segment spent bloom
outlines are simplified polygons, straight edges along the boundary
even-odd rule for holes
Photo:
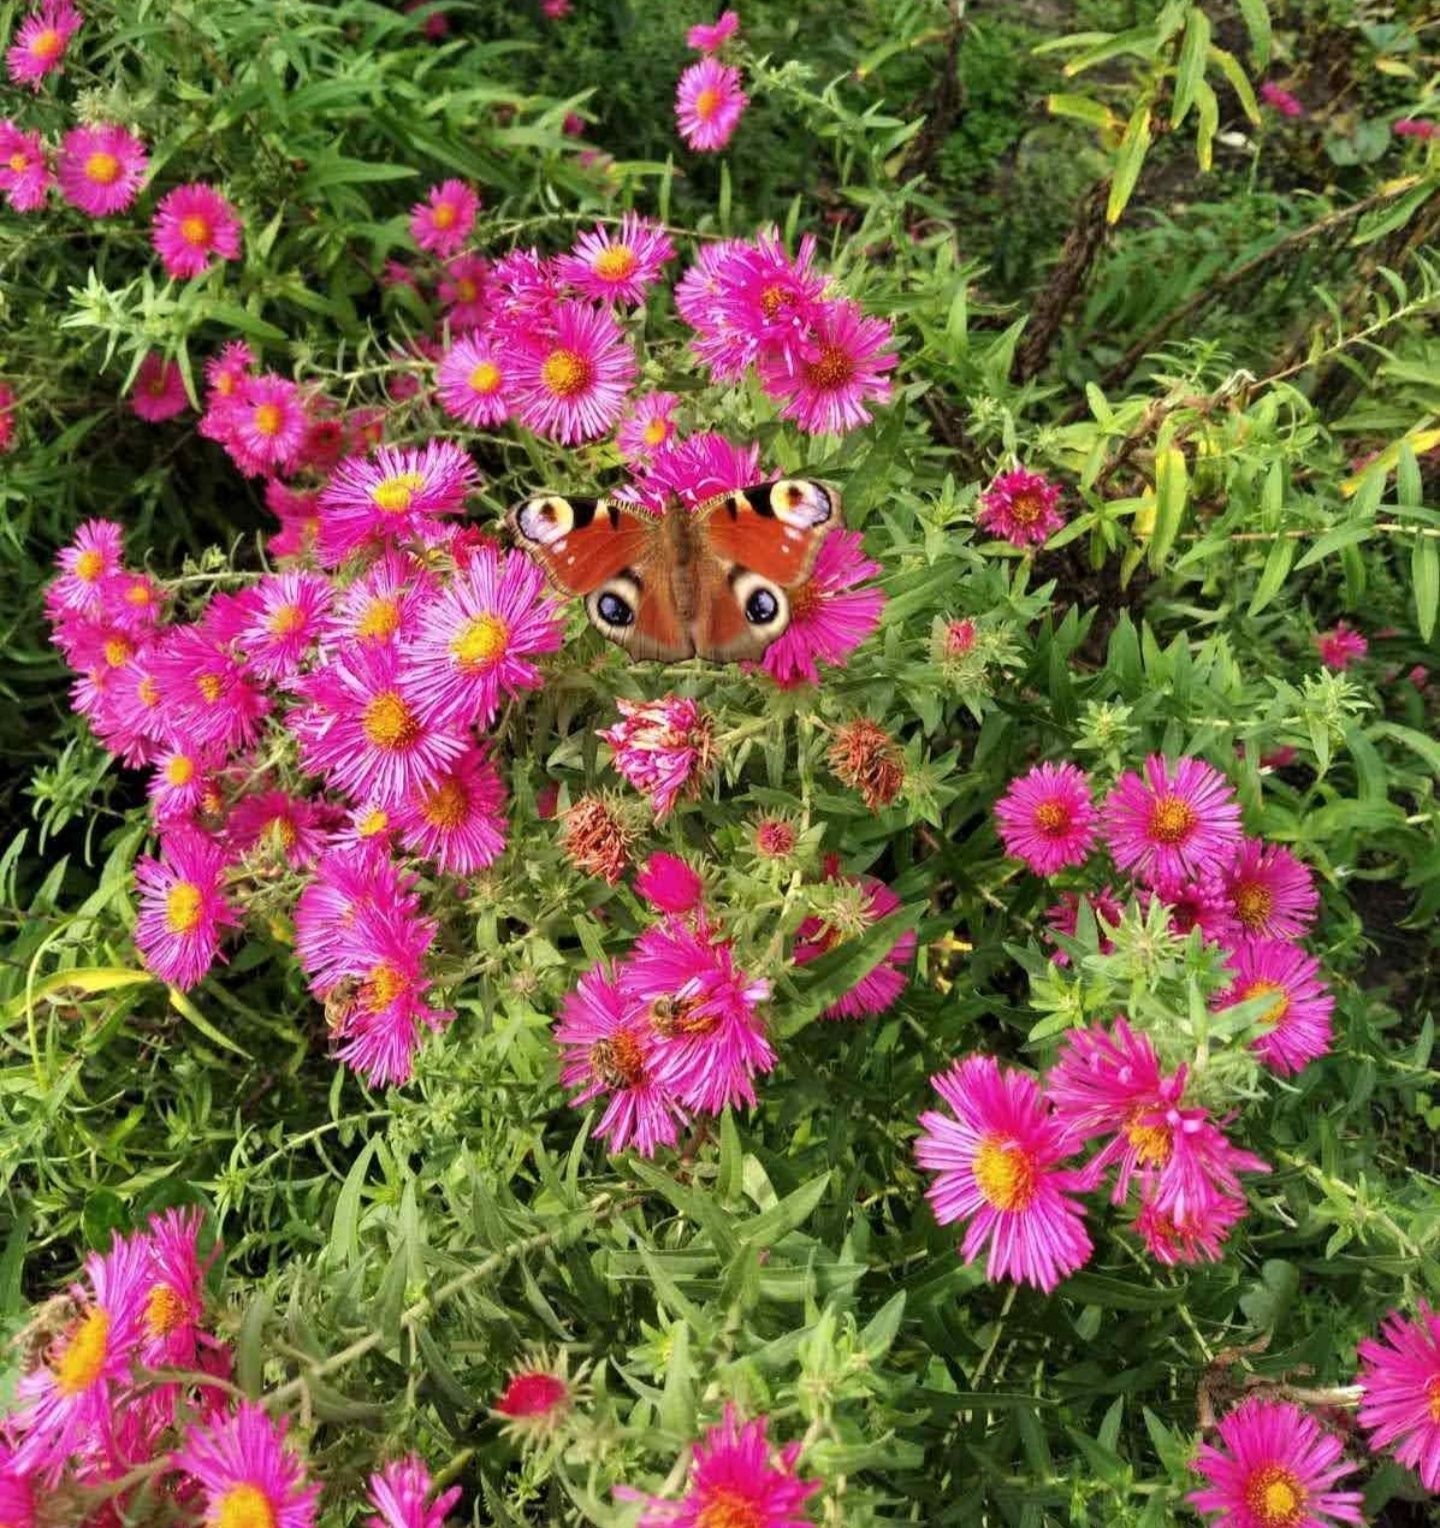
[[[123,128],[112,123],[70,129],[61,141],[57,170],[58,185],[65,200],[94,219],[126,210],[136,198],[149,163],[143,142]]]
[[[830,767],[839,780],[859,793],[866,806],[873,812],[893,802],[903,788],[905,780],[904,758],[898,745],[881,726],[865,718],[860,718],[836,728],[828,755]]]
[[[82,16],[70,0],[43,0],[38,9],[27,16],[16,30],[13,41],[6,54],[7,69],[12,82],[38,91],[45,76],[62,66],[71,39],[81,26]]]
[[[864,555],[861,533],[837,528],[825,536],[808,579],[789,593],[790,619],[785,631],[766,649],[761,665],[782,686],[820,682],[820,662],[840,667],[877,626],[886,599],[881,591],[864,583],[881,572],[880,565]]]
[[[617,229],[600,226],[580,236],[572,252],[556,260],[556,275],[585,298],[633,306],[643,304],[648,289],[659,279],[662,267],[675,253],[673,244],[662,227],[631,212],[625,212]]]
[[[447,1514],[460,1498],[462,1491],[458,1486],[435,1494],[428,1469],[418,1455],[412,1454],[390,1463],[370,1476],[368,1494],[375,1513],[366,1520],[366,1528],[443,1528]]]
[[[612,746],[614,768],[634,787],[647,796],[658,820],[666,816],[680,797],[699,795],[714,764],[715,738],[713,718],[691,698],[669,695],[646,703],[617,698],[621,720],[612,728],[599,730],[598,735]]]
[[[285,1444],[288,1419],[273,1420],[259,1404],[244,1399],[230,1415],[191,1426],[173,1458],[175,1468],[195,1480],[204,1495],[207,1523],[220,1528],[254,1524],[272,1528],[313,1528],[320,1486],[307,1484],[303,1463]]]
[[[1043,763],[1014,780],[994,807],[1000,835],[1008,854],[1023,861],[1036,874],[1049,876],[1066,866],[1083,864],[1095,843],[1097,816],[1087,775],[1075,765]]]
[[[481,200],[472,188],[460,180],[450,179],[432,188],[423,202],[418,203],[412,208],[409,229],[412,238],[421,249],[445,258],[458,254],[463,247],[473,227]]]
[[[152,240],[167,274],[178,279],[198,276],[216,260],[227,261],[238,258],[241,245],[241,221],[234,208],[221,193],[209,185],[194,183],[178,187],[166,194],[157,205],[152,232]]]
[[[1315,640],[1323,665],[1334,671],[1341,672],[1365,657],[1368,650],[1368,640],[1345,621],[1341,619],[1332,630],[1318,635]]]
[[[1064,525],[1065,519],[1057,507],[1061,494],[1060,486],[1051,482],[1042,474],[1021,467],[997,475],[980,497],[976,520],[981,527],[1019,547],[1042,544]]]
[[[1390,1450],[1400,1462],[1415,1470],[1428,1491],[1440,1491],[1440,1354],[1440,1317],[1423,1300],[1413,1321],[1395,1310],[1384,1320],[1379,1337],[1363,1339],[1357,1347],[1362,1366],[1358,1377],[1362,1392],[1358,1421],[1367,1433],[1372,1448]]]
[[[680,135],[691,149],[702,152],[715,152],[725,148],[748,104],[748,98],[742,87],[740,72],[737,68],[720,64],[715,58],[707,57],[685,69],[679,79],[676,92],[676,117]]]
[[[1159,754],[1146,758],[1142,773],[1125,772],[1107,798],[1102,812],[1106,839],[1117,866],[1154,885],[1173,884],[1221,871],[1241,843],[1240,807],[1226,778],[1204,761],[1186,757],[1172,765]]]
[[[603,794],[586,793],[559,813],[561,846],[567,857],[576,869],[615,885],[621,880],[630,860],[630,847],[637,835],[637,825]]]

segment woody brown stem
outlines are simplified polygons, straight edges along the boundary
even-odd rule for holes
[[[1018,384],[1033,378],[1046,362],[1070,308],[1085,284],[1108,233],[1106,213],[1111,187],[1110,176],[1093,185],[1081,200],[1058,260],[1045,287],[1035,301],[1012,367],[1012,380]]]

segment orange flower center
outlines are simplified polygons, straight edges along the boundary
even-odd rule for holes
[[[224,683],[221,676],[213,673],[203,673],[196,679],[196,686],[203,699],[210,704],[216,703],[223,693]]]
[[[459,300],[466,303],[474,302],[478,294],[477,284],[471,279],[467,277],[462,277],[457,280],[455,288]]]
[[[644,1080],[645,1072],[643,1052],[639,1042],[629,1031],[619,1031],[615,1035],[598,1041],[590,1047],[589,1060],[592,1071],[610,1088],[633,1088]]]
[[[461,665],[468,670],[483,670],[493,666],[503,657],[507,649],[510,633],[508,624],[498,615],[487,613],[468,623],[452,641],[450,650]]]
[[[380,1013],[406,991],[408,983],[403,973],[389,963],[381,963],[370,971],[365,984],[364,999],[367,1007],[371,1013]]]
[[[184,1324],[187,1314],[185,1303],[174,1289],[161,1281],[152,1287],[147,1298],[145,1319],[148,1332],[154,1339],[166,1336]]]
[[[215,383],[215,390],[220,396],[227,397],[233,395],[239,385],[239,379],[230,372],[222,372]]]
[[[102,553],[92,548],[80,553],[75,564],[75,575],[84,582],[93,582],[98,580],[104,571],[104,559]]]
[[[358,638],[387,639],[398,629],[400,622],[400,611],[397,601],[378,596],[366,606],[356,629]]]
[[[573,350],[561,347],[551,352],[542,365],[542,380],[547,390],[557,397],[567,399],[577,395],[589,386],[593,376],[593,369],[590,362],[582,355]]]
[[[1067,808],[1061,803],[1055,800],[1047,800],[1040,803],[1034,811],[1034,826],[1041,832],[1050,837],[1059,837],[1068,832],[1071,826],[1071,817]]]
[[[434,227],[443,231],[452,228],[458,220],[458,210],[452,203],[442,202],[433,209],[432,222]]]
[[[1257,1521],[1266,1528],[1295,1528],[1306,1516],[1306,1492],[1297,1477],[1289,1470],[1277,1464],[1268,1464],[1255,1471],[1245,1483],[1243,1493],[1246,1506]]]
[[[1267,923],[1273,909],[1273,898],[1269,889],[1261,883],[1249,882],[1241,885],[1236,892],[1234,900],[1236,916],[1244,927],[1255,932],[1263,930]]]
[[[274,636],[284,636],[292,634],[301,629],[305,622],[304,612],[300,606],[292,603],[279,606],[272,614],[268,623],[268,629]]]
[[[417,717],[397,691],[389,690],[376,695],[367,705],[362,716],[362,729],[369,742],[376,747],[389,750],[403,750],[413,745],[421,737],[422,729]]]
[[[402,513],[409,510],[415,493],[426,485],[422,473],[406,472],[385,479],[371,490],[372,501],[378,509],[385,513]]]
[[[771,285],[762,290],[759,300],[759,305],[765,318],[774,319],[785,309],[793,305],[793,294],[780,285]]]
[[[187,244],[197,248],[205,246],[211,241],[212,232],[209,220],[200,214],[191,214],[182,220],[180,226],[181,237]]]
[[[1425,1391],[1427,1399],[1427,1408],[1430,1420],[1436,1424],[1440,1424],[1440,1374],[1430,1378],[1425,1387]]]
[[[1172,1150],[1172,1141],[1169,1131],[1160,1125],[1142,1123],[1145,1108],[1136,1109],[1124,1126],[1124,1132],[1131,1145],[1135,1147],[1138,1159],[1143,1164],[1160,1166],[1168,1161]]]
[[[669,422],[659,417],[650,420],[646,425],[643,432],[643,440],[648,446],[657,447],[665,442],[670,432]]]
[[[620,283],[629,278],[639,264],[638,256],[628,245],[618,244],[609,246],[596,257],[592,267],[595,274],[603,280]]]
[[[46,28],[35,35],[30,44],[31,55],[42,62],[51,62],[64,51],[65,43],[59,31],[54,28]]]
[[[1272,998],[1270,1004],[1260,1016],[1259,1022],[1268,1027],[1273,1027],[1283,1021],[1290,1009],[1290,998],[1284,986],[1266,980],[1258,980],[1249,984],[1242,993],[1242,1001],[1260,998]]]
[[[426,793],[422,799],[421,812],[426,821],[437,828],[453,830],[462,826],[468,818],[470,802],[464,787],[458,779],[450,776],[432,790]]]
[[[91,154],[85,162],[84,171],[87,178],[98,185],[111,185],[120,177],[122,167],[118,158],[111,153],[100,151]]]
[[[976,1151],[972,1168],[977,1187],[984,1198],[994,1209],[1010,1212],[1026,1210],[1039,1190],[1034,1159],[1018,1142],[997,1133],[989,1133],[983,1137]]]
[[[854,375],[855,367],[853,360],[844,349],[836,345],[830,345],[822,348],[817,359],[804,363],[804,371],[809,384],[824,389],[836,389],[850,382]]]
[[[1027,526],[1037,523],[1042,519],[1045,509],[1043,498],[1038,494],[1031,492],[1022,492],[1012,499],[1010,507],[1011,516],[1019,525]]]
[[[707,87],[699,92],[694,101],[694,110],[697,117],[703,122],[708,122],[717,112],[723,103],[723,94],[713,87]]]
[[[169,891],[166,898],[166,924],[170,931],[178,935],[185,935],[194,931],[201,921],[202,913],[202,897],[199,887],[192,882],[182,881],[175,884]]]
[[[1197,815],[1189,802],[1174,794],[1166,794],[1158,797],[1151,808],[1149,827],[1150,836],[1159,843],[1172,846],[1182,843],[1192,832],[1197,824]]]
[[[277,1528],[278,1519],[269,1497],[261,1488],[249,1483],[243,1483],[230,1488],[219,1498],[213,1519],[215,1528]]]
[[[136,689],[137,697],[148,708],[159,704],[160,697],[159,686],[153,676],[145,675]]]
[[[488,396],[494,394],[501,387],[502,377],[500,369],[493,361],[485,360],[478,363],[471,372],[468,379],[468,385],[475,393]]]
[[[197,770],[194,761],[191,757],[182,754],[172,757],[165,766],[165,777],[168,784],[181,788],[191,782]]]
[[[8,164],[10,170],[18,174],[28,170],[30,163],[29,158],[24,151],[17,150],[9,157]]]
[[[72,1396],[90,1388],[100,1376],[107,1358],[110,1317],[104,1309],[95,1306],[80,1322],[71,1334],[59,1358],[52,1366],[57,1388],[63,1396]]]
[[[724,1486],[707,1493],[707,1500],[695,1519],[696,1528],[764,1528],[768,1514],[747,1494]]]
[[[154,602],[154,593],[150,586],[143,582],[134,582],[127,587],[124,597],[127,603],[138,608],[150,605]]]
[[[283,424],[282,410],[278,404],[267,402],[256,406],[253,415],[253,425],[257,433],[266,437],[272,437],[278,434]]]
[[[128,661],[133,654],[133,647],[124,637],[111,637],[104,645],[104,653],[107,664],[112,667],[118,668]]]

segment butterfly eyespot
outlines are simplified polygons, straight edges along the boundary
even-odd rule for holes
[[[524,538],[540,545],[551,545],[563,538],[575,527],[575,510],[567,499],[552,495],[533,499],[523,504],[516,513],[515,523]]]
[[[778,585],[750,570],[738,569],[731,576],[732,590],[744,619],[755,635],[772,641],[782,633],[789,621],[789,602],[784,590]]]
[[[760,588],[751,593],[745,603],[745,617],[751,624],[767,625],[774,620],[779,610],[779,604],[775,597],[768,589]]]
[[[821,484],[810,480],[780,480],[770,487],[770,505],[774,514],[782,523],[798,529],[810,529],[830,521],[837,512],[838,496]]]
[[[613,626],[628,626],[634,622],[634,612],[626,602],[618,595],[607,591],[598,596],[596,608],[601,619],[607,624]]]

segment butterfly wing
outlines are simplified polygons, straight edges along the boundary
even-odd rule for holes
[[[538,562],[560,594],[582,598],[588,620],[606,637],[640,660],[674,661],[693,656],[695,647],[677,608],[673,575],[662,521],[606,498],[567,498],[552,494],[526,500],[506,517],[518,544]]]

